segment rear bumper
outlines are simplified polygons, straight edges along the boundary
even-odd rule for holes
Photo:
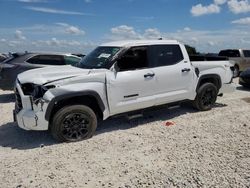
[[[47,107],[47,103],[42,102],[37,104],[37,105],[32,102],[32,97],[30,96],[24,95],[21,88],[19,83],[16,83],[15,87],[16,97],[16,102],[15,109],[13,113],[14,119],[17,123],[19,127],[25,130],[37,130],[41,131],[44,130],[48,130],[48,121],[45,120],[45,114]]]
[[[220,90],[219,89],[219,94],[230,93],[235,91],[236,89],[236,84],[234,83],[231,83],[227,84],[223,84]]]

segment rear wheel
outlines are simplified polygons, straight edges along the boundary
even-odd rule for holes
[[[236,65],[234,67],[234,72],[233,73],[235,78],[239,76],[240,72],[239,67],[240,66]]]
[[[97,125],[97,118],[93,110],[87,106],[83,105],[73,105],[71,106],[66,106],[59,110],[55,115],[53,119],[52,124],[50,129],[52,134],[55,139],[61,142],[74,142],[83,140],[92,137],[96,129]]]
[[[211,109],[215,103],[217,99],[218,91],[217,87],[214,84],[210,83],[205,83],[198,89],[196,98],[195,99],[193,102],[193,106],[197,109],[201,111],[206,111]]]

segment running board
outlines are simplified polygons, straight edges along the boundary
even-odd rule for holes
[[[130,120],[138,118],[142,118],[143,116],[143,114],[141,113],[137,114],[134,114],[128,115],[125,117],[129,120]]]

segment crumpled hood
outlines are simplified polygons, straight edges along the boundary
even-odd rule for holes
[[[18,80],[22,83],[20,84],[27,83],[32,83],[36,84],[41,85],[51,82],[57,81],[69,78],[77,77],[78,76],[82,76],[90,74],[91,70],[89,69],[83,69],[71,66],[69,65],[65,65],[67,66],[62,66],[50,67],[35,69],[27,71],[18,75]]]

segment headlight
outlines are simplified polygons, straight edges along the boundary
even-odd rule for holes
[[[33,84],[31,83],[26,83],[28,84],[24,84],[23,83],[22,88],[24,95],[31,95],[33,98],[34,103],[37,99],[39,99],[43,97],[43,96],[49,89],[54,88],[56,87],[52,85],[50,86],[46,86]]]

